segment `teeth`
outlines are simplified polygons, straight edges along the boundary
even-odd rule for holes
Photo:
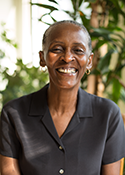
[[[58,71],[64,73],[68,74],[73,73],[77,72],[76,71],[76,69],[75,68],[71,68],[67,69],[59,68]]]

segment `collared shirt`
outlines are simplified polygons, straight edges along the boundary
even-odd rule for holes
[[[67,175],[101,175],[101,166],[104,164],[108,164],[119,160],[125,156],[125,134],[124,130],[123,121],[118,106],[113,102],[107,99],[101,98],[94,95],[91,95],[79,88],[78,95],[77,109],[68,126],[61,138],[59,138],[53,123],[49,110],[47,103],[47,91],[48,85],[39,91],[22,97],[12,101],[5,105],[2,111],[1,117],[0,136],[0,153],[6,156],[15,158],[19,160],[19,164],[22,175],[58,175],[62,174]]]

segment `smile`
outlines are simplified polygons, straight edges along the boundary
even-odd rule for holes
[[[57,69],[57,71],[63,73],[67,74],[76,73],[78,71],[74,68],[61,68]]]

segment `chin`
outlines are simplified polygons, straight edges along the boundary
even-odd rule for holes
[[[64,89],[68,89],[66,90],[71,89],[77,88],[78,89],[80,85],[80,81],[76,80],[66,80],[68,81],[64,80],[54,79],[50,79],[50,84],[52,88],[57,89],[61,89],[59,90]]]
[[[64,89],[67,90],[65,89],[69,90],[68,89],[70,90],[75,88],[79,88],[80,83],[75,84],[73,83],[67,83],[63,84],[61,83],[56,86],[59,87],[60,89]]]

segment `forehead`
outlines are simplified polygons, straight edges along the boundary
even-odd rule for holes
[[[69,23],[60,23],[55,25],[54,24],[51,28],[50,26],[49,34],[50,33],[56,30],[62,31],[70,29],[69,30],[77,31],[78,30],[82,30],[82,28],[81,27],[76,25],[77,24]]]
[[[48,32],[46,38],[47,36],[46,40],[47,38],[48,42],[51,42],[51,41],[62,37],[62,39],[66,39],[70,38],[69,39],[73,38],[79,41],[79,40],[81,41],[82,39],[85,43],[86,40],[88,43],[88,38],[85,31],[84,30],[84,29],[79,26],[76,25],[71,23],[63,23],[50,27],[50,28]],[[46,43],[48,44],[50,43]]]

